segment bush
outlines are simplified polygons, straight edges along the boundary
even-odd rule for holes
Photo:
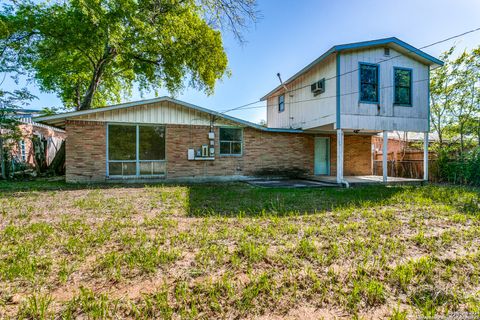
[[[464,155],[454,159],[446,152],[440,152],[438,159],[438,170],[439,180],[443,182],[448,182],[458,184],[463,184],[475,186],[480,186],[480,146],[464,154]]]

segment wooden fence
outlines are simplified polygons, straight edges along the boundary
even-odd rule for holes
[[[423,160],[405,160],[401,161],[389,160],[387,163],[387,168],[388,176],[394,177],[398,177],[418,179],[423,179]],[[438,181],[438,166],[436,160],[429,160],[429,181]],[[383,169],[382,160],[373,160],[373,175],[383,175]]]

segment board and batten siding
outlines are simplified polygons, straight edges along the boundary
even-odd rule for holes
[[[429,67],[390,48],[390,56],[385,56],[383,47],[347,52],[342,52],[340,56],[340,101],[341,119],[340,128],[345,129],[374,130],[374,131],[393,130],[423,132],[428,130],[428,79]],[[358,69],[361,62],[379,64],[379,105],[359,102],[359,73]],[[394,67],[412,68],[412,106],[394,106]]]
[[[284,89],[280,89],[267,99],[267,119],[268,127],[277,128],[301,128],[306,129],[326,125],[335,122],[336,110],[336,83],[335,79],[336,71],[336,55],[332,55],[290,83],[286,85],[289,92],[285,94],[285,111],[281,112],[278,111],[278,96],[283,93]],[[309,85],[324,78],[328,79],[334,77],[330,80],[326,80],[324,93],[314,96]]]
[[[103,122],[120,123],[153,124],[167,124],[190,125],[201,125],[210,126],[211,117],[209,114],[196,110],[168,101],[159,102],[106,111],[93,113],[72,118],[72,120],[95,121]],[[238,125],[217,117],[215,121],[215,125]]]

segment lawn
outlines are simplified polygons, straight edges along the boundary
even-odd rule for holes
[[[99,186],[68,185],[60,182],[0,183],[0,318],[201,318],[317,319],[322,318],[385,318],[400,319],[456,313],[471,316],[480,314],[480,190],[452,186],[400,187],[377,186],[347,189],[264,189],[242,184],[197,185]]]

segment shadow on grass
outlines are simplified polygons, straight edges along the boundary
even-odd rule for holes
[[[375,205],[384,203],[403,190],[402,188],[380,186],[372,186],[358,187],[349,189],[328,187],[324,188],[263,188],[255,187],[245,184],[237,184],[233,187],[228,187],[224,185],[190,186],[189,191],[189,216],[255,216],[274,215],[283,216],[307,214],[312,214],[316,212],[335,210],[348,207],[357,206]]]
[[[266,188],[256,187],[243,183],[191,184],[156,183],[148,184],[68,184],[63,181],[44,181],[38,180],[26,182],[10,182],[0,181],[0,196],[10,196],[21,197],[27,195],[31,192],[45,192],[69,190],[88,190],[128,188],[136,189],[150,187],[149,191],[156,192],[154,188],[159,188],[159,192],[172,193],[177,187],[185,188],[185,198],[178,200],[178,207],[183,209],[186,215],[193,217],[218,216],[234,217],[245,216],[267,216],[271,215],[282,216],[309,214],[325,211],[341,210],[347,208],[366,208],[392,204],[397,206],[399,202],[414,202],[420,205],[426,205],[430,203],[443,204],[458,207],[460,212],[468,214],[480,215],[480,189],[455,186],[386,186],[382,185],[366,186],[347,189],[341,188]]]

